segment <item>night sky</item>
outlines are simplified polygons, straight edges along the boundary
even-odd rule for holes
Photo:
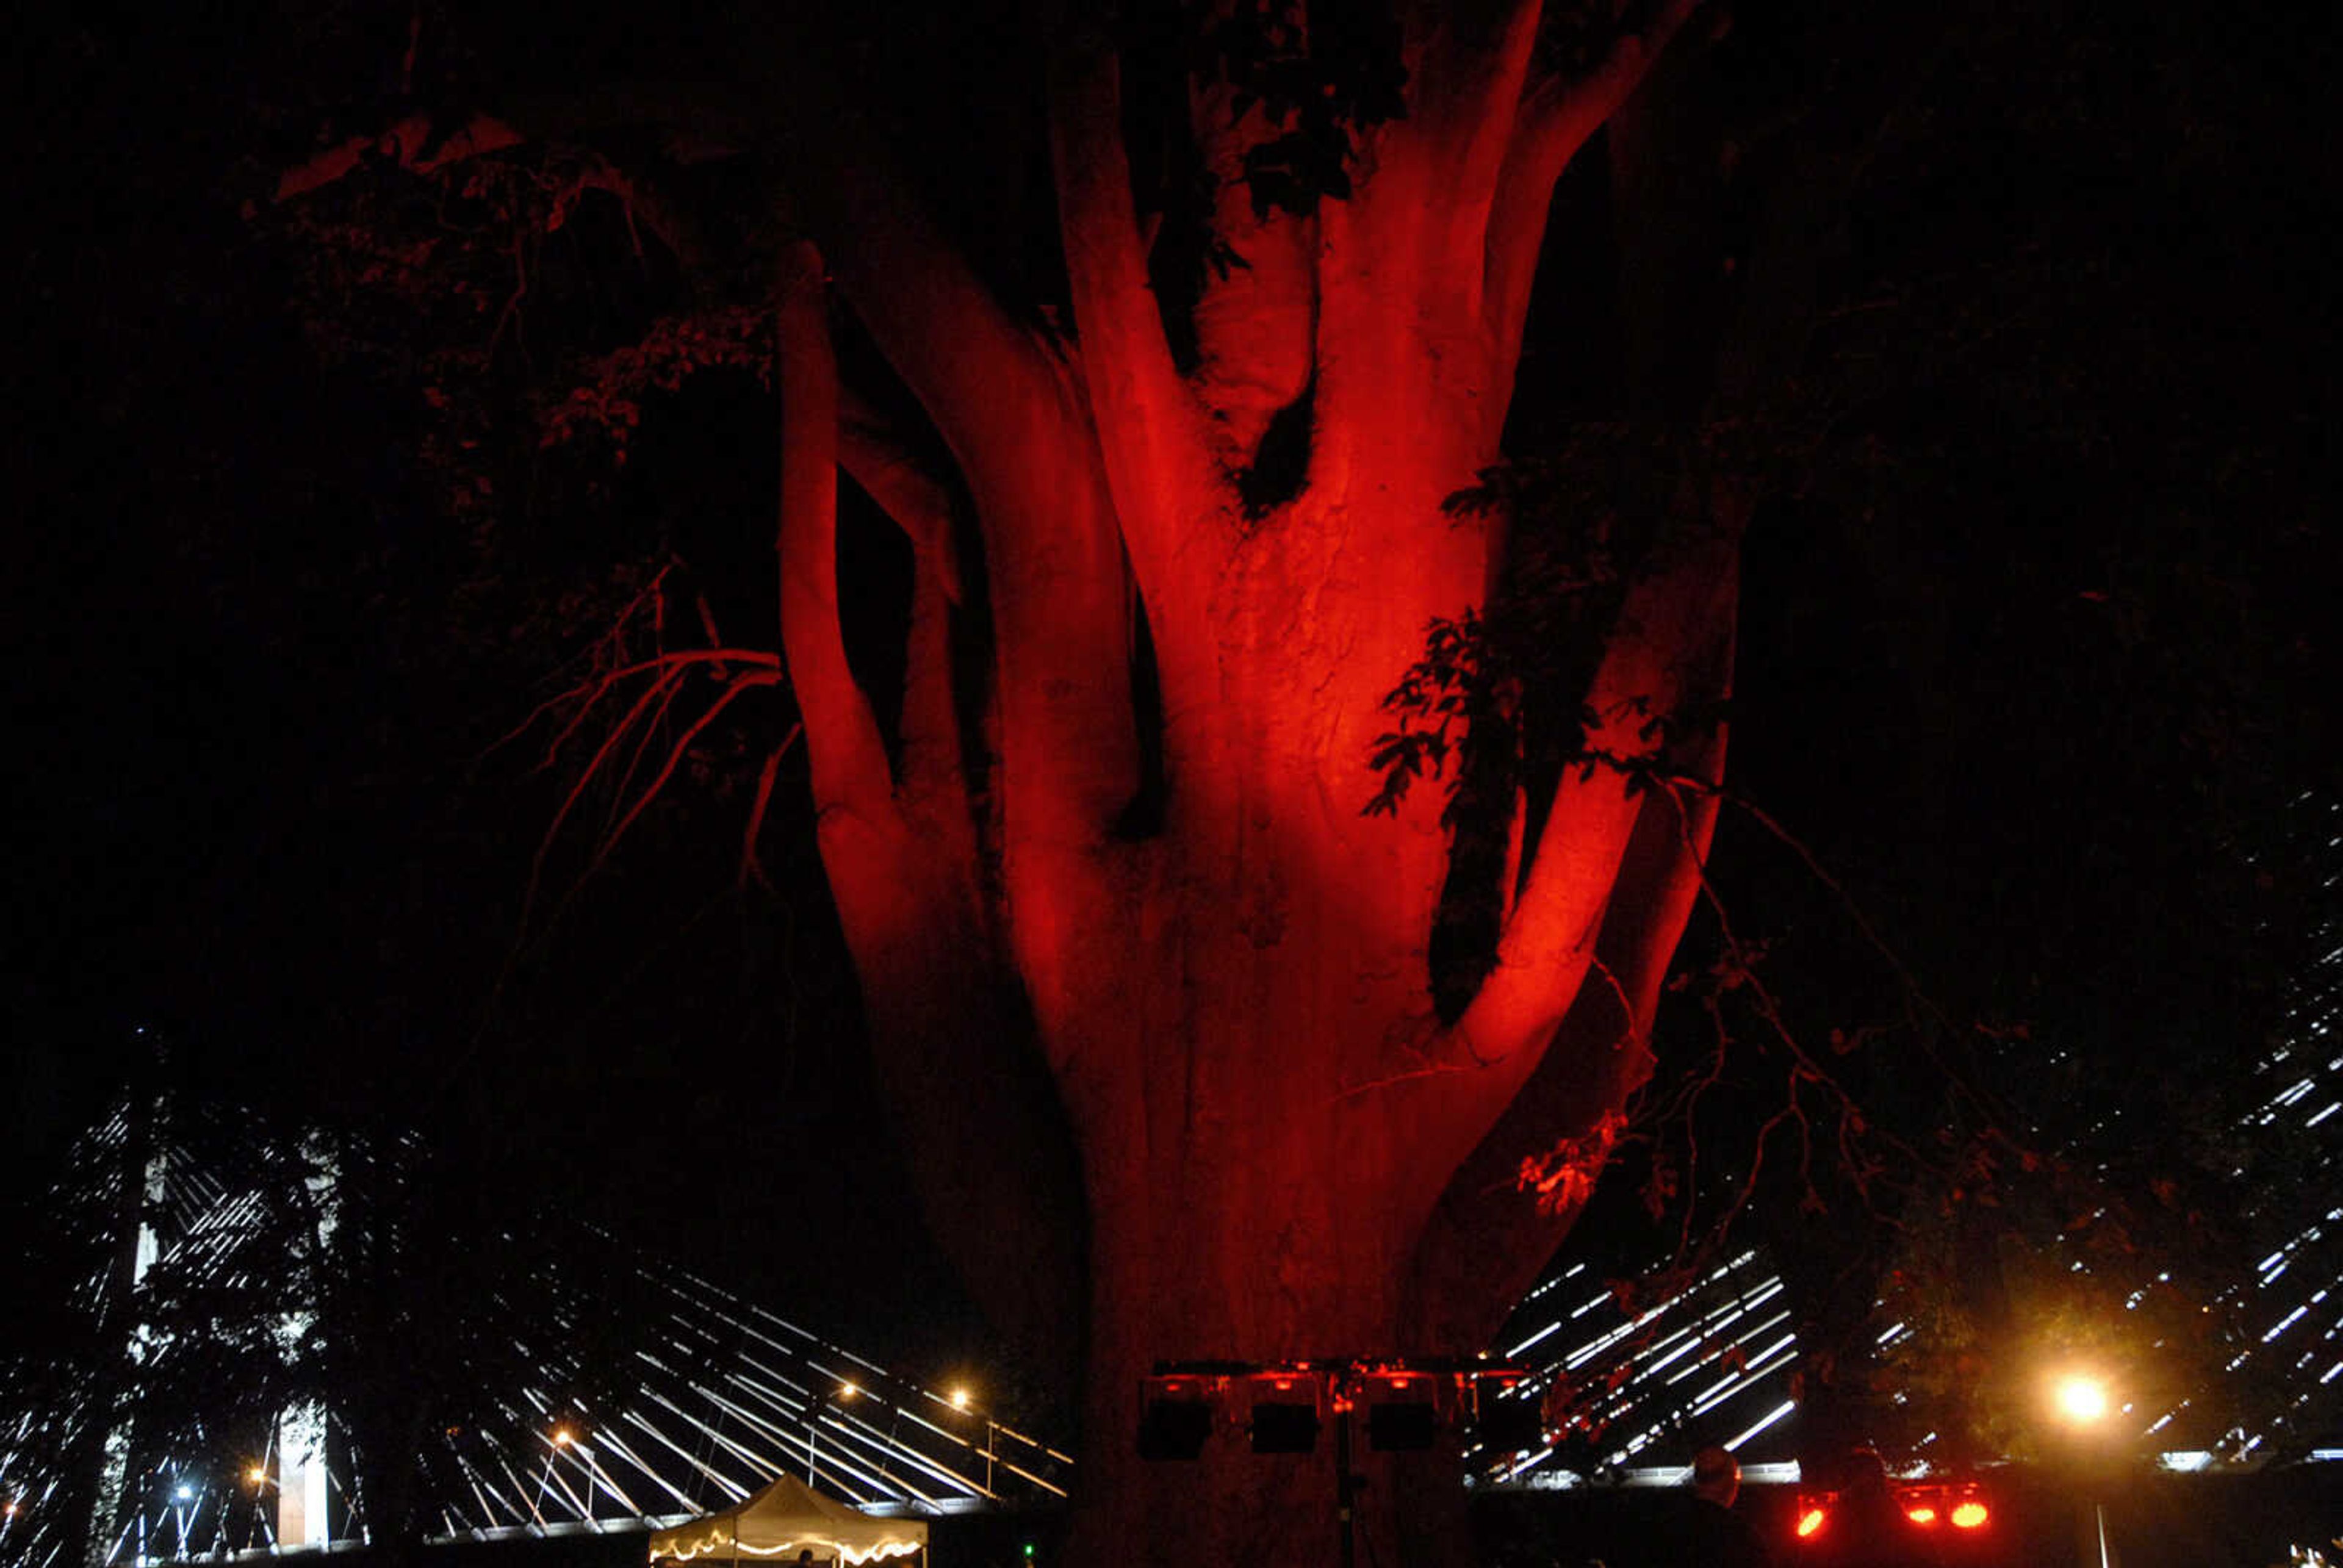
[[[8,1196],[36,1193],[65,1140],[164,1039],[191,1088],[295,1115],[492,1128],[562,1176],[552,1191],[652,1249],[689,1255],[820,1322],[857,1319],[937,1357],[973,1333],[920,1234],[854,1046],[854,1003],[799,811],[767,839],[778,895],[731,892],[739,800],[689,798],[560,910],[552,941],[518,940],[530,859],[558,793],[495,741],[538,701],[560,639],[491,638],[447,603],[468,563],[426,500],[409,411],[368,380],[317,360],[291,309],[298,257],[244,206],[327,120],[353,125],[397,95],[367,14],[297,24],[270,10],[151,17],[50,5],[30,21],[31,148],[13,163],[14,573],[5,969]],[[2298,950],[2301,905],[2277,808],[2305,789],[2328,789],[2334,290],[2321,258],[2335,197],[2312,115],[2333,45],[2077,6],[2026,22],[1985,10],[1917,85],[1835,236],[1820,351],[1872,357],[1881,381],[1751,537],[1734,779],[1830,866],[1952,1014],[2055,1027],[2087,1054],[2154,1037],[2220,1054],[2266,1020]],[[1717,876],[1813,1022],[1890,1005],[1829,896],[1752,821],[1727,814]],[[709,477],[769,407],[718,391],[631,464],[635,509],[703,559],[751,561],[769,453]],[[1726,46],[1753,95],[1815,52],[1824,9],[1749,9]],[[1603,377],[1563,373],[1534,391],[1518,424],[1534,436],[1599,409]],[[818,1235],[842,1263],[816,1282],[754,1266],[759,1236]],[[1546,364],[1603,337],[1600,296],[1540,310]],[[930,74],[898,94],[971,116],[1014,85]],[[625,554],[538,520],[523,560]],[[1561,199],[1599,216],[1599,180],[1579,173]]]

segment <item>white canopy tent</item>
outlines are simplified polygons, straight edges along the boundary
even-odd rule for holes
[[[649,1543],[650,1562],[728,1563],[737,1561],[793,1564],[801,1552],[810,1549],[817,1562],[863,1564],[924,1552],[929,1526],[919,1520],[873,1518],[825,1496],[793,1477],[782,1475],[733,1508],[652,1533]]]

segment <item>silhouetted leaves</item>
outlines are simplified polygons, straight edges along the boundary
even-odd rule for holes
[[[1238,119],[1257,111],[1281,133],[1247,149],[1242,171],[1256,217],[1266,220],[1273,212],[1311,216],[1322,199],[1347,200],[1353,191],[1348,169],[1359,136],[1374,126],[1403,116],[1405,75],[1395,17],[1377,0],[1307,8],[1285,0],[1247,0],[1205,19],[1193,47],[1192,70],[1202,80],[1224,80],[1232,85],[1231,112]]]

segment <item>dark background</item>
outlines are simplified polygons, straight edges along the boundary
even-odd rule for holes
[[[498,638],[458,596],[475,563],[428,502],[409,410],[375,380],[318,364],[290,310],[298,264],[245,208],[326,124],[359,126],[387,100],[405,18],[251,5],[176,15],[49,5],[26,19],[27,146],[13,173],[14,585],[5,967],[8,1195],[36,1203],[68,1138],[168,1042],[169,1071],[206,1096],[517,1151],[501,1197],[558,1203],[918,1372],[976,1352],[981,1337],[923,1238],[860,1063],[850,981],[799,814],[767,836],[777,895],[732,891],[739,802],[685,794],[608,871],[560,902],[552,940],[523,940],[523,890],[559,788],[493,744],[537,702],[576,628],[526,623]],[[2276,1027],[2316,944],[2334,847],[2288,803],[2334,783],[2328,759],[2334,297],[2321,258],[2336,211],[2323,116],[2333,45],[2191,11],[2070,6],[1962,10],[1947,34],[1912,21],[1897,129],[1835,228],[1816,353],[1875,376],[1751,536],[1733,775],[1844,884],[1951,1020],[2021,1023],[2057,1047],[1999,1058],[1985,1034],[1953,1032],[1965,1070],[2034,1074],[2046,1104],[2128,1106],[2133,1149],[2168,1127],[2157,1096],[2217,1097]],[[1717,878],[1802,1020],[1818,1030],[1908,1013],[1896,979],[1795,854],[1729,809]],[[770,418],[719,388],[647,441],[633,467],[693,518],[702,558],[755,562],[769,454],[737,456]],[[1835,7],[1746,7],[1724,45],[1727,78],[1761,108],[1828,78]],[[1543,307],[1523,391],[1530,426],[1596,413],[1617,387],[1598,372],[1535,378],[1602,335],[1607,262],[1574,305]],[[997,49],[952,76],[935,16],[873,93],[934,107],[1013,96]],[[557,536],[530,545],[583,579],[633,546]],[[834,1262],[809,1279],[761,1261],[770,1236],[812,1239]],[[1565,212],[1600,222],[1601,173],[1592,159],[1564,185]],[[1894,1102],[1909,1058],[1846,1067]],[[1680,1007],[1675,1051],[1701,1049],[1702,1019]],[[1686,962],[1715,950],[1704,919]]]

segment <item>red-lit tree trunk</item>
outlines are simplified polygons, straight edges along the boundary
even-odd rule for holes
[[[1537,4],[1401,5],[1405,116],[1355,128],[1347,194],[1263,216],[1243,186],[1246,155],[1283,128],[1223,81],[1192,81],[1188,131],[1222,191],[1212,224],[1244,263],[1214,276],[1192,307],[1193,363],[1174,361],[1133,196],[1115,50],[1070,20],[1055,29],[1048,79],[1057,206],[1074,310],[1070,337],[1031,329],[991,299],[820,71],[729,104],[634,91],[521,129],[482,119],[437,142],[423,121],[325,153],[283,181],[286,196],[339,177],[371,150],[418,171],[645,110],[779,153],[793,232],[779,290],[782,471],[778,547],[784,662],[802,715],[821,853],[860,980],[879,1067],[936,1231],[1005,1329],[1044,1354],[1079,1362],[1084,1434],[1073,1555],[1082,1564],[1335,1561],[1332,1459],[1256,1460],[1225,1439],[1202,1462],[1142,1466],[1135,1456],[1139,1379],[1155,1361],[1477,1352],[1565,1232],[1648,1061],[1648,1021],[1698,884],[1723,744],[1715,729],[1649,723],[1722,698],[1730,678],[1738,498],[1687,493],[1618,608],[1584,700],[1586,753],[1534,812],[1517,799],[1493,963],[1462,1011],[1435,1011],[1428,955],[1453,849],[1433,784],[1371,816],[1386,697],[1422,654],[1429,623],[1491,601],[1511,563],[1498,522],[1442,508],[1498,457],[1553,189],[1564,166],[1632,93],[1693,2],[1664,0],[1587,73],[1548,78],[1536,68]],[[904,528],[916,558],[903,704],[891,739],[848,665],[834,540],[841,467]],[[1451,1561],[1463,1543],[1454,1471],[1373,1460],[1361,1523],[1376,1562]],[[840,388],[828,318],[831,283],[942,437],[958,484],[924,475]],[[1306,459],[1271,501],[1244,490],[1282,411],[1307,419]],[[1522,1191],[1523,1159],[1573,1149],[1575,1177]],[[955,552],[955,497],[973,510],[979,557]],[[982,639],[955,631],[980,599]]]
[[[1639,789],[1626,766],[1569,769],[1512,885],[1495,967],[1453,1022],[1434,1015],[1426,956],[1452,850],[1431,787],[1386,817],[1365,815],[1386,695],[1421,651],[1427,624],[1483,602],[1505,560],[1496,528],[1441,507],[1496,457],[1552,186],[1571,155],[1621,102],[1685,8],[1679,4],[1584,80],[1534,81],[1534,5],[1455,23],[1418,16],[1407,39],[1408,116],[1362,133],[1351,197],[1262,219],[1235,186],[1216,218],[1248,265],[1218,282],[1196,309],[1197,367],[1176,368],[1149,278],[1121,137],[1116,57],[1100,38],[1062,35],[1051,72],[1054,153],[1076,340],[1047,343],[1010,323],[876,169],[814,185],[804,204],[843,294],[936,422],[974,502],[992,635],[987,779],[964,776],[943,630],[957,570],[929,502],[880,496],[920,543],[909,694],[894,759],[844,659],[833,548],[838,395],[824,328],[821,256],[801,246],[784,286],[781,577],[787,664],[804,713],[823,856],[863,984],[877,1046],[943,1238],[1002,1319],[1065,1353],[1085,1347],[1079,1562],[1332,1562],[1336,1541],[1331,1458],[1267,1461],[1226,1451],[1198,1464],[1142,1466],[1134,1454],[1139,1377],[1157,1360],[1476,1352],[1568,1225],[1579,1195],[1540,1205],[1511,1179],[1522,1157],[1574,1138],[1597,1162],[1623,1102],[1648,1070],[1644,1031],[1693,894],[1711,818],[1699,789]],[[1694,529],[1632,588],[1586,699],[1593,754],[1704,781],[1722,759],[1713,733],[1656,756],[1644,719],[1721,695],[1728,674],[1735,557],[1730,529]],[[1456,1543],[1455,1516],[1403,1523],[1397,1499],[1457,1495],[1376,1465],[1362,1522],[1382,1560],[1431,1561]],[[1237,488],[1273,414],[1310,389],[1307,479],[1282,504],[1249,513]],[[1160,696],[1161,820],[1131,827],[1145,781],[1132,677],[1142,614]],[[1262,125],[1200,87],[1194,125],[1212,167],[1232,170]]]

